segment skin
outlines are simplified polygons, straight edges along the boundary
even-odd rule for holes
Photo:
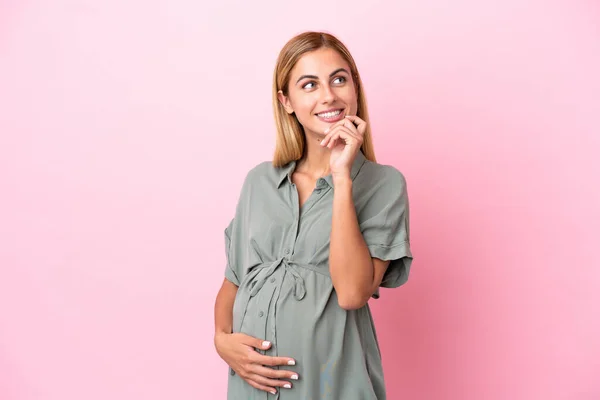
[[[294,113],[304,128],[307,147],[305,157],[299,160],[292,178],[297,188],[300,204],[304,204],[314,189],[318,178],[331,174],[335,188],[334,193],[330,242],[330,274],[340,307],[349,310],[363,307],[380,284],[389,262],[371,257],[359,227],[352,195],[351,167],[362,144],[367,123],[356,116],[357,96],[349,65],[334,49],[322,48],[302,56],[292,70],[287,97],[280,91],[277,97],[288,113]],[[215,346],[219,354],[236,373],[255,388],[274,393],[277,387],[292,386],[291,380],[298,379],[297,373],[283,369],[275,370],[268,366],[282,365],[286,366],[295,361],[288,357],[273,357],[260,354],[255,349],[269,349],[270,343],[263,345],[263,340],[240,333],[232,333],[232,312],[237,286],[225,279],[215,301]],[[332,124],[319,119],[316,114],[333,108],[342,109],[345,118]]]

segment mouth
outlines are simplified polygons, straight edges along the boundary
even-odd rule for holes
[[[344,118],[344,109],[333,109],[320,113],[316,114],[317,118],[324,122],[328,122],[329,123],[338,121]]]

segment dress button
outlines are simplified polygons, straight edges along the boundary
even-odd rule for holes
[[[290,250],[289,249],[285,249],[285,254],[289,254],[290,252]]]
[[[277,280],[274,278],[272,278],[270,279],[271,283],[273,283]]]
[[[230,368],[230,374],[231,376],[235,375],[235,371],[234,370]]]
[[[264,312],[262,311],[259,312],[259,317],[263,317],[264,316]]]

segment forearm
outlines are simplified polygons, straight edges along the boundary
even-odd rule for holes
[[[338,297],[339,305],[347,310],[361,307],[370,299],[374,278],[374,269],[371,255],[360,230],[352,195],[352,180],[348,177],[335,181],[330,242],[330,252],[329,261],[331,278]]]
[[[217,295],[214,308],[215,328],[215,335],[222,333],[232,333],[233,307],[238,288],[238,287],[226,279],[225,278],[223,284]]]

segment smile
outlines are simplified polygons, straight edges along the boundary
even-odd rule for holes
[[[319,119],[325,122],[334,122],[339,120],[343,118],[343,114],[342,109],[337,109],[339,110],[330,111],[322,113],[316,114]]]

